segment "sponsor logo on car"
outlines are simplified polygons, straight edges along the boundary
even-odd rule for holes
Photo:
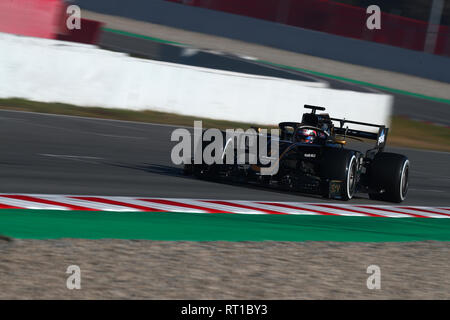
[[[385,134],[383,130],[378,138],[378,144],[383,144],[385,141]]]
[[[306,158],[315,158],[316,156],[316,154],[309,153],[305,153],[304,156]]]

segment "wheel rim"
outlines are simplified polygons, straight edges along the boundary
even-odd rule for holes
[[[347,179],[347,195],[350,200],[353,196],[355,188],[356,182],[356,160],[355,156],[353,156],[350,163]]]
[[[406,160],[403,166],[402,171],[401,179],[400,184],[400,194],[401,200],[404,200],[408,191],[409,183],[409,160]]]

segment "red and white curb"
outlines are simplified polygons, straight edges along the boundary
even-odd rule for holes
[[[276,202],[270,201],[213,200],[177,199],[137,197],[57,195],[15,194],[0,194],[0,209],[34,209],[57,210],[99,211],[156,212],[222,213],[243,214],[309,215],[361,216],[403,218],[407,217],[426,218],[450,218],[450,207],[427,207],[394,205],[396,206],[351,204],[329,203]]]

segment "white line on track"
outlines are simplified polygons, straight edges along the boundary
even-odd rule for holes
[[[101,157],[86,156],[74,155],[66,155],[48,154],[39,154],[39,155],[51,157],[66,158],[86,159],[105,159]]]

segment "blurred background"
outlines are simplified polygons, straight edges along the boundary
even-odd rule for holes
[[[222,120],[274,125],[289,118],[298,117],[298,107],[304,104],[325,105],[330,113],[363,121],[373,121],[390,125],[392,120],[397,120],[397,132],[409,136],[423,133],[405,130],[399,122],[406,119],[441,127],[450,127],[450,114],[448,110],[450,73],[450,0],[414,0],[410,1],[362,0],[153,0],[149,1],[89,0],[1,0],[0,5],[0,45],[15,47],[3,51],[4,84],[0,90],[0,99],[16,98],[48,103],[64,103],[81,107],[117,108],[131,110],[147,110]],[[380,29],[369,29],[366,24],[373,12],[366,12],[371,4],[379,7]],[[431,140],[439,145],[448,136],[440,130]],[[71,29],[67,26],[79,17],[80,28]],[[272,111],[274,105],[282,106],[274,116]],[[418,145],[404,140],[400,144],[411,146]],[[23,52],[37,52],[32,55],[18,56]],[[241,104],[247,105],[242,115]],[[208,75],[200,68],[208,68]],[[160,63],[173,63],[177,65],[164,65]],[[26,38],[10,38],[19,35]]]
[[[68,32],[65,26],[67,4],[78,4],[83,9],[115,14],[131,18],[141,18],[143,13],[147,13],[149,18],[153,17],[152,8],[158,5],[162,11],[173,8],[164,2],[170,2],[182,5],[229,13],[326,33],[420,51],[424,51],[440,55],[450,56],[450,2],[445,0],[340,0],[336,1],[326,0],[205,0],[154,0],[139,4],[135,1],[75,1],[49,0],[1,0],[0,31],[32,36],[96,44],[98,40],[102,23],[83,18],[83,30]],[[365,11],[371,5],[378,5],[381,9],[382,29],[374,31],[364,28],[366,18]],[[432,45],[426,46],[427,41],[431,36],[436,38]],[[209,33],[214,31],[206,29],[202,32]],[[430,28],[430,25],[437,25],[437,28]],[[189,16],[184,18],[189,21]],[[174,25],[178,22],[173,20]]]

